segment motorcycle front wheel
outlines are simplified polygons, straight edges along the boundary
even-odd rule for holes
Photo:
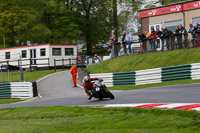
[[[113,94],[108,90],[106,90],[106,92],[107,96],[111,99],[114,99],[115,98]]]

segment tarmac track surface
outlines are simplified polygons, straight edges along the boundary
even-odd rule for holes
[[[70,72],[65,70],[64,72],[60,72],[53,74],[42,80],[38,81],[38,89],[39,93],[43,98],[38,98],[34,100],[25,102],[8,104],[0,104],[0,108],[9,108],[30,107],[53,106],[100,106],[112,104],[123,104],[144,103],[200,103],[200,84],[177,85],[173,86],[148,88],[135,90],[123,91],[111,91],[115,96],[115,100],[105,99],[101,101],[96,99],[88,100],[86,95],[83,89],[78,87],[72,88],[73,85]]]

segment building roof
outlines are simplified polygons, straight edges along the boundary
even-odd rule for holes
[[[75,45],[76,46],[78,44],[71,44],[57,43],[53,43],[51,44],[43,44],[28,46],[24,46],[16,47],[4,48],[0,49],[0,50],[4,50],[15,49],[23,48],[36,47],[49,45],[54,46],[67,46],[65,45],[70,46],[74,46]]]
[[[168,5],[161,6],[153,8],[140,10],[139,13],[139,17],[142,18],[150,17],[160,15],[174,13],[181,12],[194,9],[200,9],[200,1],[196,1],[192,0],[193,1],[185,1],[172,4]]]

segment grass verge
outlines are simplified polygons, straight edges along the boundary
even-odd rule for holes
[[[28,72],[24,72],[24,80],[28,82],[35,81],[45,76],[50,74],[55,73],[55,71],[53,70],[39,70],[41,71]],[[57,72],[62,71],[62,69],[57,69],[56,72]]]
[[[0,99],[0,104],[5,104],[10,103],[21,102],[23,100],[17,99]]]
[[[198,48],[195,49],[187,49],[172,51],[162,52],[148,53],[135,55],[123,56],[113,59],[107,60],[101,63],[89,65],[89,67],[85,69],[89,71],[92,73],[104,73],[121,72],[134,71],[139,70],[156,68],[172,66],[187,64],[195,63],[199,63],[200,61],[200,49]]]
[[[84,133],[123,133],[121,132],[132,133],[169,133],[200,133],[200,113],[192,111],[191,112],[179,110],[161,110],[149,109],[127,108],[96,108],[74,107],[36,107],[34,108],[3,109],[0,110],[0,124],[1,132],[18,132],[22,133],[33,132],[55,132]]]
[[[180,85],[187,84],[196,83],[200,83],[200,80],[177,80],[179,81],[174,81],[159,83],[150,84],[142,85],[136,85],[124,86],[120,86],[108,87],[108,89],[113,90],[127,90],[140,89],[154,87],[168,86],[173,85]]]

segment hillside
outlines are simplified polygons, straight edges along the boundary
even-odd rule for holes
[[[142,54],[136,55],[132,55],[119,57],[115,59],[113,59],[107,60],[101,63],[91,65],[85,69],[93,73],[101,73],[118,72],[122,72],[140,70],[147,69],[164,67],[171,66],[187,64],[196,63],[200,63],[200,49],[198,48],[196,49],[188,49],[172,51],[163,52],[149,53]]]

